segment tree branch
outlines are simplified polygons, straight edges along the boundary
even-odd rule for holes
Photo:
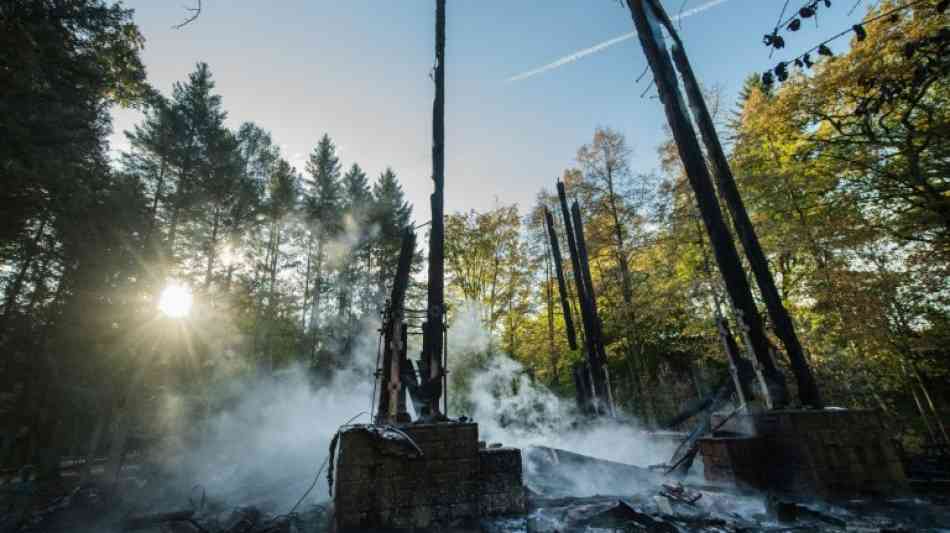
[[[194,21],[200,16],[202,9],[202,0],[196,0],[196,6],[191,8],[185,8],[189,13],[190,11],[190,16],[180,23],[176,25],[172,26],[172,29],[180,29]]]

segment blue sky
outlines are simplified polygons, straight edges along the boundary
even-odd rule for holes
[[[392,165],[416,209],[415,219],[425,221],[431,182],[431,121],[434,1],[430,0],[205,0],[201,17],[179,31],[170,28],[188,15],[182,6],[193,0],[126,0],[147,40],[144,58],[150,82],[166,94],[201,61],[209,62],[232,127],[250,120],[270,131],[286,157],[302,170],[305,157],[325,131],[335,140],[344,166],[357,161],[372,178]],[[550,186],[563,169],[573,165],[577,147],[591,139],[596,126],[609,126],[623,132],[635,150],[632,165],[638,173],[657,168],[656,150],[665,121],[658,99],[639,97],[649,80],[634,82],[646,65],[637,39],[631,39],[567,65],[521,81],[507,82],[508,78],[633,30],[629,12],[615,0],[449,0],[447,9],[446,208],[449,212],[518,203],[524,212],[541,188]],[[853,0],[834,0],[832,8],[821,10],[817,28],[810,21],[797,33],[787,35],[787,48],[771,58],[760,39],[775,23],[785,0],[729,0],[681,22],[688,53],[703,85],[721,85],[730,106],[745,76],[793,56],[856,22],[864,8],[848,16]],[[113,150],[125,148],[123,132],[140,119],[136,112],[119,110],[115,112]],[[679,11],[684,0],[663,0],[671,15]],[[701,6],[709,0],[687,0],[685,10]],[[798,8],[806,0],[791,0],[790,7]],[[843,38],[832,45],[838,50],[847,44]]]

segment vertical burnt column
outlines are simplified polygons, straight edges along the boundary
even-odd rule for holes
[[[736,233],[742,246],[769,314],[773,321],[775,332],[784,345],[797,381],[799,396],[803,404],[818,408],[824,406],[810,366],[805,356],[790,316],[781,299],[764,252],[743,202],[702,93],[682,44],[666,14],[662,12],[662,20],[675,41],[672,51],[672,56],[683,81],[690,107],[710,159],[719,194],[729,210]]]
[[[652,71],[660,98],[690,185],[694,192],[703,222],[710,238],[716,260],[732,305],[744,318],[755,357],[762,367],[776,406],[783,406],[787,395],[785,379],[772,360],[762,321],[731,235],[723,218],[705,159],[685,106],[670,56],[663,41],[663,34],[652,2],[645,0],[627,0],[640,42]]]
[[[585,344],[585,351],[588,359],[591,353],[597,353],[592,344],[592,338],[590,316],[587,306],[586,292],[577,247],[576,238],[567,201],[566,192],[563,182],[557,181],[557,188],[571,263],[580,312]],[[590,396],[579,392],[578,399],[583,402],[578,407],[586,411],[590,408],[589,402],[593,400]],[[577,384],[580,374],[575,366],[575,383]],[[584,363],[584,368],[588,365]]]
[[[602,326],[597,309],[596,296],[593,286],[581,215],[578,203],[574,201],[571,210],[573,220],[580,265],[584,282],[590,316],[593,351],[589,353],[588,358],[593,385],[599,404],[598,409],[605,414],[613,415],[612,394],[609,382],[606,354],[603,339]]]
[[[564,276],[562,260],[558,239],[554,226],[553,217],[548,209],[545,206],[544,211],[545,220],[551,246],[551,252],[556,274],[566,333],[570,349],[574,350],[577,349],[577,343],[567,289],[566,281]]]
[[[591,412],[593,404],[591,394],[592,394],[589,377],[589,368],[586,362],[579,362],[574,365],[572,369],[572,374],[575,386],[576,400],[579,409],[586,413]]]
[[[429,369],[429,376],[423,376],[423,380],[444,380],[443,359],[442,355],[444,328],[444,92],[445,72],[444,68],[445,46],[445,0],[436,0],[435,43],[435,64],[433,74],[435,93],[433,105],[433,120],[432,177],[434,184],[434,191],[431,197],[431,226],[429,248],[427,303],[427,319],[424,330],[424,366]],[[439,413],[439,394],[431,400],[429,407],[430,414],[435,415]]]
[[[397,269],[383,325],[384,349],[378,384],[379,396],[377,412],[375,418],[377,423],[392,423],[409,421],[405,401],[405,393],[400,377],[402,370],[408,363],[406,359],[406,326],[404,322],[404,305],[416,240],[415,234],[411,228],[405,228],[403,235]]]

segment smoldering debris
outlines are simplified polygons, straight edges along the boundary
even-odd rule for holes
[[[582,497],[600,494],[630,494],[651,490],[661,484],[662,478],[659,474],[648,469],[617,462],[599,459],[569,451],[548,447],[538,446],[523,449],[526,484],[529,489],[542,497]]]
[[[13,475],[0,483],[0,532],[23,531],[108,533],[128,530],[173,532],[242,533],[311,532],[326,531],[332,521],[325,473],[315,475],[336,430],[350,416],[368,408],[371,394],[372,350],[358,350],[352,366],[337,373],[333,381],[314,387],[299,370],[279,378],[239,384],[238,402],[203,426],[201,435],[184,448],[128,456],[119,480],[104,481],[98,461],[91,482],[79,486],[69,467],[61,469],[61,479],[53,489]],[[671,439],[645,431],[632,420],[582,419],[567,402],[530,378],[518,363],[498,353],[482,361],[457,349],[455,378],[469,377],[452,389],[465,408],[454,411],[474,418],[485,441],[522,448],[528,512],[522,516],[484,520],[475,527],[486,531],[523,532],[623,530],[638,531],[829,531],[934,530],[950,521],[947,502],[933,499],[859,500],[830,504],[774,498],[684,479],[681,485],[648,466],[669,459],[675,446]],[[450,334],[468,336],[457,344],[481,348],[477,314],[457,317]],[[312,484],[312,490],[293,512],[288,512]]]
[[[588,531],[722,532],[727,531],[939,531],[950,522],[950,502],[936,498],[857,499],[832,503],[792,499],[739,491],[734,488],[673,481],[654,470],[547,447],[532,447],[523,449],[528,512],[520,516],[486,519],[466,529],[509,533]],[[288,508],[268,497],[282,480],[285,488],[295,486],[294,479],[273,480],[268,483],[250,484],[232,492],[215,492],[199,487],[177,492],[158,492],[144,476],[150,470],[143,465],[129,465],[114,487],[98,478],[85,485],[69,487],[71,477],[64,477],[58,488],[20,479],[0,485],[0,532],[25,531],[106,533],[127,531],[209,533],[313,533],[327,531],[333,519],[331,506],[311,500],[289,514]],[[24,501],[30,501],[33,507],[23,508]]]

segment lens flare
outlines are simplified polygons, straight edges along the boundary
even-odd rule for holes
[[[160,296],[158,306],[159,310],[165,315],[172,318],[183,318],[189,315],[192,305],[192,294],[190,288],[185,285],[177,283],[171,283],[165,287]]]

